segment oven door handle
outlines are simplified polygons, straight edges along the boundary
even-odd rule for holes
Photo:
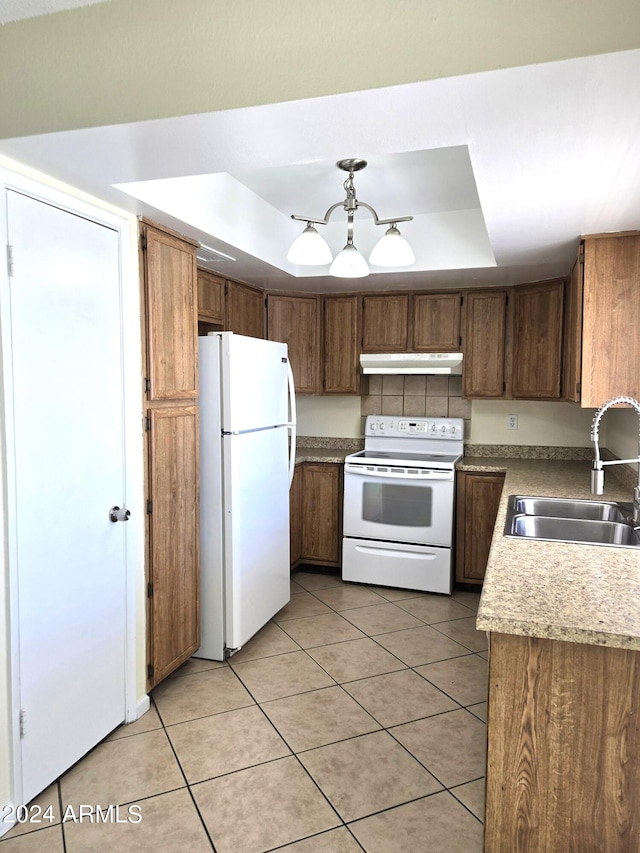
[[[399,550],[369,546],[358,545],[355,550],[364,554],[370,554],[383,557],[388,557],[404,559],[425,561],[426,560],[435,560],[438,556],[434,553],[419,553],[403,550]]]
[[[449,481],[453,481],[453,471],[429,472],[427,476],[415,475],[408,474],[389,471],[383,471],[369,470],[363,466],[353,465],[345,463],[345,473],[363,476],[376,477],[411,481],[416,482],[426,482]]]

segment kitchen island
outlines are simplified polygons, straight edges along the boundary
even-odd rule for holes
[[[640,848],[640,550],[503,537],[508,498],[512,494],[589,499],[589,463],[545,460],[464,458],[468,470],[504,471],[506,475],[476,625],[490,634],[487,788],[485,834],[485,853],[592,853],[632,853]],[[631,493],[608,471],[603,500],[630,501]]]

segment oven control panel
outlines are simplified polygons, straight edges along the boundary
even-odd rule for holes
[[[462,441],[464,434],[464,421],[459,418],[432,418],[368,415],[366,421],[365,436],[379,436],[424,439],[437,439]]]

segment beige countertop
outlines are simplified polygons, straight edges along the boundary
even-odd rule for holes
[[[352,449],[330,448],[300,447],[296,449],[296,464],[306,462],[343,463],[347,455],[355,451]]]
[[[482,471],[504,471],[506,475],[477,618],[477,626],[480,630],[640,650],[640,549],[548,542],[503,537],[508,497],[513,494],[590,499],[590,463],[570,461],[465,457],[458,466],[459,470]],[[606,473],[604,499],[630,501],[632,497],[630,490],[622,486],[609,468]]]

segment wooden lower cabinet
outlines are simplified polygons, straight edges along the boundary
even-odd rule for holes
[[[483,582],[505,475],[499,472],[468,472],[458,471],[456,482],[456,582],[479,585]]]
[[[194,406],[168,406],[150,410],[148,495],[149,571],[148,604],[148,681],[150,687],[158,683],[192,655],[200,645],[199,625],[200,615],[199,585],[200,581],[199,552],[199,497],[198,408]]]
[[[297,467],[290,498],[291,512],[291,547],[292,567],[299,563],[307,563],[339,567],[341,563],[342,539],[343,465],[338,463],[306,462]]]
[[[634,853],[640,849],[640,822],[637,815],[640,798],[640,728],[637,715],[640,704],[640,651],[493,633],[490,638],[485,853]]]
[[[289,495],[290,515],[290,562],[293,569],[300,561],[302,557],[302,464],[295,465],[294,477],[291,486]]]

